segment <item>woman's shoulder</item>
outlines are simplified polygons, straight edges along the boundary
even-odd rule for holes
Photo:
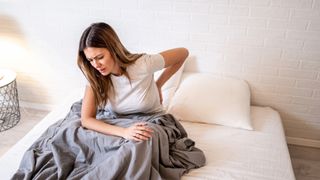
[[[151,68],[149,67],[157,66],[161,65],[164,61],[164,59],[162,55],[160,54],[143,54],[142,56],[138,58],[134,64],[138,65],[139,66],[143,65],[147,67],[145,68]]]
[[[144,54],[136,60],[135,63],[128,67],[128,70],[129,74],[135,73],[133,74],[150,74],[164,67],[164,60],[161,54]]]

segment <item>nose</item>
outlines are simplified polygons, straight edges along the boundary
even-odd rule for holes
[[[99,68],[101,65],[98,60],[92,60],[92,64],[95,68]]]

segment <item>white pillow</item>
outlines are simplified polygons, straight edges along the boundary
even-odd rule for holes
[[[202,73],[184,73],[181,83],[169,105],[168,112],[172,114],[180,120],[187,121],[221,125],[250,130],[253,130],[250,118],[250,90],[248,85],[245,81],[231,78],[216,77],[210,74]]]
[[[162,99],[163,99],[162,103],[164,110],[167,110],[169,103],[178,87],[182,76],[182,73],[184,68],[185,62],[176,73],[172,76],[168,80],[163,86],[161,89],[162,93]],[[155,81],[156,81],[165,69],[162,69],[162,70],[155,72],[154,77]]]

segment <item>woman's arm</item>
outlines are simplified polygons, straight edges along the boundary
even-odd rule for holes
[[[125,138],[126,139],[132,139],[137,141],[146,140],[150,137],[151,137],[152,129],[148,128],[145,123],[137,123],[127,128],[125,128],[113,125],[108,124],[102,121],[96,119],[96,108],[94,96],[93,91],[90,85],[87,85],[86,88],[85,93],[82,104],[81,115],[81,125],[86,128],[89,129],[105,134],[114,135]]]
[[[94,130],[105,134],[110,134],[118,136],[122,136],[124,129],[124,128],[111,125],[105,123],[96,119],[96,108],[93,90],[90,85],[87,85],[85,90],[85,94],[83,99],[81,113],[81,122],[82,126],[88,129]]]
[[[183,64],[186,58],[188,57],[189,53],[187,49],[185,48],[174,48],[176,49],[172,49],[164,51],[160,53],[164,58],[165,64],[165,68],[166,68],[163,72],[159,77],[156,82],[157,85],[160,92],[160,99],[161,97],[161,88],[170,77],[179,70],[179,69]],[[162,101],[162,99],[161,98],[161,103]]]

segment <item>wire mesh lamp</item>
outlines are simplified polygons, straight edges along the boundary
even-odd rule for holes
[[[20,121],[20,111],[19,106],[17,86],[16,79],[16,73],[9,69],[16,68],[20,58],[21,53],[19,49],[20,45],[23,41],[23,34],[14,18],[5,14],[0,13],[0,47],[1,51],[0,70],[0,132],[4,131],[13,127]]]

